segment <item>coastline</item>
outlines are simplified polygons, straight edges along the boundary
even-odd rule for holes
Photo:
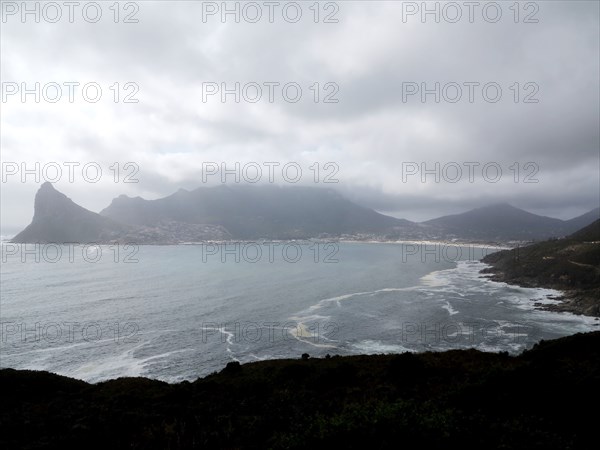
[[[95,448],[366,448],[394,448],[394,443],[401,442],[409,447],[478,449],[483,448],[592,448],[596,439],[596,417],[580,406],[581,397],[594,404],[599,400],[597,387],[600,380],[600,330],[541,342],[517,356],[473,350],[315,358],[304,355],[295,359],[261,361],[242,365],[233,361],[219,372],[191,382],[168,383],[144,378],[123,378],[92,384],[46,372],[0,369],[0,388],[3,400],[0,441],[4,448],[67,448],[84,446]]]
[[[600,289],[585,290],[583,289],[565,289],[563,286],[544,283],[539,281],[516,276],[509,276],[498,267],[490,262],[486,262],[485,258],[481,261],[490,266],[480,271],[480,273],[487,276],[486,278],[491,281],[504,283],[515,286],[525,288],[531,288],[552,289],[560,292],[562,294],[557,297],[550,297],[550,299],[559,301],[561,303],[553,304],[545,304],[538,302],[533,303],[533,306],[540,310],[555,312],[566,312],[578,315],[583,315],[600,319],[600,305],[598,301],[600,297]]]
[[[476,241],[457,241],[435,240],[382,240],[350,239],[335,237],[331,238],[282,239],[264,239],[215,240],[193,241],[185,241],[174,243],[141,243],[136,245],[143,246],[183,246],[206,245],[246,244],[291,243],[307,244],[314,243],[337,243],[360,244],[387,244],[410,245],[440,245],[456,247],[464,247],[471,246],[479,248],[486,248],[494,250],[510,250],[521,244],[511,245],[499,243],[488,243]],[[74,243],[50,243],[42,242],[20,243],[12,243],[12,237],[0,240],[0,244],[25,245],[42,245],[46,244],[59,245],[68,245]],[[97,242],[81,243],[79,244],[104,246],[115,245],[119,243],[111,241],[109,242]],[[130,245],[135,245],[136,243],[129,242]]]
[[[456,241],[434,240],[352,240],[340,239],[339,242],[354,244],[387,244],[410,245],[441,245],[455,247],[466,247],[470,246],[478,248],[486,248],[500,251],[513,249],[515,247],[496,243],[485,243],[474,241]]]

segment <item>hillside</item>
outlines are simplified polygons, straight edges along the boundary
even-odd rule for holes
[[[564,239],[545,241],[528,246],[499,252],[486,256],[482,261],[493,266],[483,272],[494,274],[493,279],[523,286],[552,288],[566,291],[567,297],[562,304],[549,306],[550,309],[600,316],[600,219]]]
[[[411,222],[386,216],[352,203],[331,189],[293,187],[289,188],[268,187],[231,187],[201,188],[190,192],[181,189],[171,196],[152,201],[122,196],[114,199],[110,206],[97,214],[83,208],[58,191],[49,183],[44,183],[36,194],[33,222],[11,241],[17,243],[65,243],[69,242],[102,243],[172,244],[213,240],[258,239],[297,239],[367,233],[382,236],[392,230],[415,227]]]
[[[559,219],[536,215],[507,204],[498,204],[471,210],[461,214],[443,216],[423,223],[434,228],[438,233],[447,237],[453,237],[461,239],[480,239],[500,242],[510,240],[519,240],[523,241],[545,239],[552,237],[559,237],[569,233],[565,222]],[[587,217],[583,217],[579,220],[583,223]]]
[[[154,200],[146,200],[140,197],[132,198],[122,195],[114,199],[109,206],[97,214],[77,205],[49,183],[43,183],[35,197],[33,222],[12,240],[18,243],[51,242],[165,244],[225,240],[336,238],[378,240],[458,240],[481,243],[538,240],[543,238],[565,236],[576,224],[588,225],[597,215],[598,209],[568,221],[539,216],[506,204],[480,208],[460,214],[442,217],[422,223],[417,223],[384,215],[348,200],[333,189],[295,186],[231,186],[203,187],[190,191],[181,189],[172,195]]]
[[[34,215],[31,224],[11,240],[16,243],[56,243],[71,242],[76,243],[105,242],[116,239],[130,231],[129,227],[90,211],[76,204],[70,199],[55,189],[50,182],[46,182],[41,186],[36,195],[34,203]]]
[[[93,385],[48,373],[5,369],[0,371],[0,387],[3,402],[0,439],[3,448],[177,449],[198,448],[315,448],[382,449],[413,448],[440,449],[591,449],[597,442],[597,416],[581,406],[583,401],[593,409],[600,400],[600,331],[540,343],[520,356],[463,350],[436,353],[338,357],[311,359],[265,361],[242,365],[231,363],[221,372],[196,381],[171,384],[140,378],[123,378]]]
[[[565,228],[568,232],[569,235],[583,228],[597,220],[600,219],[600,208],[595,208],[595,209],[584,214],[569,220],[565,221]]]
[[[285,239],[314,237],[321,234],[334,235],[364,233],[384,233],[397,227],[411,226],[410,222],[383,215],[355,204],[331,189],[303,187],[253,186],[220,186],[211,188],[204,187],[191,191],[181,190],[170,196],[156,200],[147,200],[122,196],[116,199],[99,214],[114,220],[133,225],[153,226],[165,220],[186,223],[199,223],[223,226],[235,239],[253,239],[264,238]]]

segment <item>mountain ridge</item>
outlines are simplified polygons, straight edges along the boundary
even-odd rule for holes
[[[427,221],[423,223],[444,231],[449,237],[462,238],[491,238],[497,240],[533,240],[563,236],[574,231],[567,226],[567,222],[560,219],[537,215],[505,203],[501,203],[473,209],[460,214],[448,215]]]
[[[394,228],[412,226],[411,222],[386,216],[368,208],[357,205],[343,197],[333,189],[306,187],[257,186],[251,188],[219,186],[215,187],[201,187],[191,191],[180,190],[169,196],[154,200],[133,200],[120,197],[99,213],[111,219],[132,225],[153,226],[163,220],[173,220],[178,222],[216,224],[222,225],[236,238],[244,239],[267,238],[285,239],[314,237],[322,234],[333,235],[364,233],[384,233]]]
[[[66,243],[71,242],[166,244],[212,240],[292,239],[337,238],[386,241],[409,239],[453,240],[486,243],[492,242],[531,241],[565,236],[590,223],[600,215],[600,208],[568,220],[564,220],[537,215],[505,203],[491,205],[418,223],[388,216],[351,201],[332,188],[289,186],[232,186],[200,187],[193,190],[180,189],[170,195],[153,200],[120,195],[98,214],[79,206],[47,182],[38,189],[34,203],[34,216],[31,224],[12,239],[17,243],[42,242]]]
[[[13,238],[11,242],[22,243],[49,243],[90,242],[96,240],[107,241],[128,232],[128,226],[115,222],[111,219],[101,216],[78,205],[64,194],[56,190],[50,182],[44,182],[36,194],[34,202],[34,214],[31,224]]]

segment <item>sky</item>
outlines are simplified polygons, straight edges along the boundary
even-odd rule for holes
[[[42,182],[49,181],[78,204],[98,213],[120,194],[155,199],[180,190],[233,182],[315,186],[335,189],[360,204],[397,217],[419,221],[504,201],[539,214],[568,219],[600,205],[599,2],[591,1],[491,2],[428,2],[424,12],[422,2],[387,1],[295,2],[119,2],[81,2],[71,7],[63,2],[27,2],[24,16],[23,3],[2,1],[0,73],[2,88],[0,131],[2,182],[0,189],[2,235],[15,233],[32,221],[34,196]]]

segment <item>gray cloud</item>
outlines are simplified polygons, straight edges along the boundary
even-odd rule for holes
[[[500,23],[488,23],[478,15],[474,23],[422,23],[416,18],[402,23],[402,2],[339,2],[339,24],[313,23],[305,3],[303,20],[294,25],[279,18],[273,23],[202,22],[201,2],[139,2],[138,24],[113,23],[110,17],[95,24],[85,22],[23,23],[11,17],[1,26],[2,56],[0,74],[3,82],[95,81],[104,88],[101,102],[20,103],[14,96],[1,106],[2,162],[97,161],[106,169],[115,162],[135,162],[140,166],[139,184],[114,183],[109,176],[94,184],[61,180],[56,187],[89,209],[99,211],[120,193],[154,198],[201,185],[202,162],[297,162],[306,168],[313,163],[337,162],[340,168],[338,189],[360,203],[401,217],[422,220],[504,200],[538,213],[567,218],[597,207],[600,202],[599,61],[599,7],[597,2],[539,2],[538,24],[515,23],[506,3]],[[275,103],[202,102],[202,82],[235,83],[299,82],[305,94],[298,103],[284,102],[279,95]],[[403,102],[402,82],[436,83],[497,82],[503,87],[503,98],[497,103],[484,102],[478,89],[475,103],[420,102],[416,95]],[[503,168],[503,178],[495,184],[487,181],[477,172],[475,182],[421,182],[418,175],[402,182],[403,162],[441,163],[496,162]],[[37,184],[31,180],[24,185],[13,177],[1,187],[3,228],[26,226],[31,217]],[[113,103],[109,86],[130,81],[139,85],[138,104]],[[337,104],[314,103],[309,86],[333,81],[340,87]],[[514,103],[510,86],[514,83],[537,83],[539,103]],[[539,166],[538,183],[515,183],[510,168],[516,161],[521,169],[529,161]]]

